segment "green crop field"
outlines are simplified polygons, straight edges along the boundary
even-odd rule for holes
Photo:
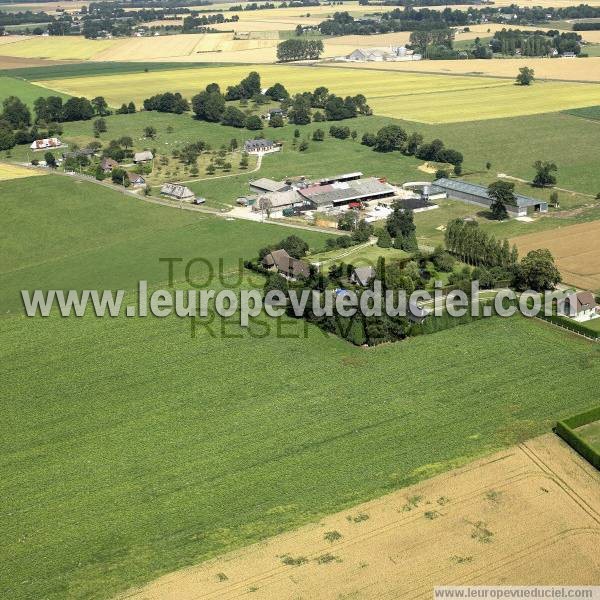
[[[87,61],[73,64],[50,65],[41,67],[28,67],[4,70],[0,72],[5,75],[21,78],[31,81],[69,78],[70,77],[87,77],[103,75],[120,75],[178,69],[197,69],[209,66],[213,68],[218,65],[214,63],[195,63],[129,62],[97,62]]]
[[[188,325],[178,318],[156,319],[25,319],[14,315],[0,319],[3,339],[1,492],[6,504],[0,539],[4,574],[0,595],[12,598],[103,598],[185,564],[193,563],[413,482],[547,430],[555,419],[588,407],[600,372],[597,348],[540,323],[519,319],[486,321],[366,352],[308,327],[306,339],[300,322],[284,324],[285,338],[277,338],[273,327],[267,337],[251,337],[231,322],[216,339],[201,328],[192,340]],[[11,280],[1,287],[130,287],[135,276],[160,282],[165,268],[153,266],[162,255],[215,258],[224,252],[227,266],[291,232],[275,226],[224,221],[125,199],[105,189],[48,176],[40,202],[31,201],[33,179],[0,184],[3,199],[9,198],[8,225]],[[556,364],[552,374],[530,368],[531,362]],[[471,372],[477,355],[480,375],[476,380],[462,375]],[[306,234],[315,248],[326,237]],[[289,377],[289,356],[295,356],[293,379]],[[502,363],[493,349],[504,348]],[[32,245],[40,256],[28,257]]]
[[[68,96],[51,90],[39,85],[33,84],[23,80],[11,77],[0,76],[0,103],[10,96],[16,96],[31,107],[36,99],[41,96],[57,95],[64,98]]]
[[[555,420],[589,407],[600,375],[600,355],[596,347],[545,324],[521,319],[494,319],[365,351],[297,321],[280,323],[266,318],[249,333],[230,321],[199,327],[193,339],[187,321],[177,318],[25,318],[20,315],[19,289],[133,289],[140,278],[157,287],[168,279],[161,257],[221,259],[230,279],[239,259],[255,256],[260,247],[296,232],[316,251],[323,248],[327,235],[257,223],[234,221],[148,204],[105,188],[55,175],[1,182],[2,212],[2,307],[0,481],[4,517],[0,524],[1,596],[13,599],[102,599],[171,570],[206,559],[419,480],[548,430]],[[532,364],[552,364],[552,371],[531,368]],[[176,267],[175,280],[182,281],[183,268]],[[471,378],[475,356],[479,375]]]
[[[541,82],[529,87],[514,86],[513,81],[493,78],[420,74],[411,73],[360,71],[353,69],[336,68],[315,72],[315,67],[264,65],[257,68],[267,86],[279,81],[291,91],[296,92],[314,89],[316,80],[334,92],[341,94],[365,94],[376,114],[428,123],[451,123],[540,113],[592,105],[600,103],[600,88],[594,84]],[[248,66],[228,66],[202,69],[197,72],[188,69],[119,75],[108,75],[42,80],[42,84],[72,95],[96,96],[102,93],[113,106],[132,100],[138,102],[159,91],[178,91],[189,97],[214,80],[223,87],[236,83],[248,73]]]
[[[91,183],[74,181],[57,175],[1,182],[0,189],[3,204],[2,219],[3,227],[27,237],[28,243],[17,235],[3,236],[0,245],[4,259],[0,275],[0,304],[3,314],[12,313],[21,308],[20,291],[24,286],[28,289],[48,289],[55,285],[61,288],[96,289],[99,285],[130,290],[136,287],[138,279],[146,279],[151,285],[167,281],[166,266],[157,260],[161,257],[181,256],[191,258],[201,256],[216,264],[219,258],[223,258],[225,271],[235,268],[239,260],[254,256],[259,248],[291,234],[289,229],[270,225],[259,226],[245,221],[234,221],[152,205]],[[317,232],[306,232],[303,237],[317,250],[324,249],[327,236]]]

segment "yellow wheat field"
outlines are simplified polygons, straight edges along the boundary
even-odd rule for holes
[[[344,67],[366,71],[411,72],[434,73],[514,78],[521,67],[526,66],[533,68],[537,79],[600,82],[600,57],[588,57],[590,58],[571,59],[525,58],[521,59],[463,60],[454,60],[394,62],[377,63],[373,62],[363,63],[344,63]],[[336,67],[340,64],[322,63],[322,67]]]
[[[60,37],[56,36],[44,37],[5,36],[1,39],[0,54],[5,56],[59,60],[88,60],[94,58],[103,51],[122,42],[118,40],[90,40],[78,36]]]
[[[328,68],[301,66],[265,65],[257,67],[264,87],[280,81],[292,92],[314,89],[317,85],[326,85],[331,91],[341,95],[365,94],[375,114],[429,123],[458,122],[534,114],[600,104],[600,86],[596,84],[557,82],[540,82],[528,87],[517,86],[509,79],[389,72],[384,73],[363,68],[359,76],[354,68]],[[248,72],[249,66],[209,67],[195,70],[185,69],[131,74],[73,78],[36,82],[40,85],[70,94],[91,97],[102,94],[113,107],[132,99],[138,103],[151,95],[163,90],[179,91],[188,98],[214,80],[223,87],[239,82]]]
[[[0,181],[36,176],[44,175],[46,172],[12,164],[4,163],[0,163]]]

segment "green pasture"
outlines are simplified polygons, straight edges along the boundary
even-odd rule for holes
[[[0,187],[3,204],[1,251],[6,260],[1,273],[2,305],[0,479],[3,515],[0,525],[0,596],[17,600],[104,599],[170,571],[213,557],[415,482],[546,431],[559,419],[590,407],[600,373],[599,348],[545,324],[519,318],[484,320],[436,334],[364,351],[297,321],[263,319],[246,331],[232,320],[199,323],[193,339],[188,320],[177,318],[23,318],[18,301],[19,289],[132,289],[139,278],[163,286],[167,272],[159,257],[205,258],[222,264],[234,288],[251,283],[234,279],[238,259],[254,256],[259,248],[294,232],[307,240],[316,254],[328,236],[259,223],[234,221],[152,205],[92,184],[50,176],[3,182]],[[176,264],[175,281],[183,280],[183,269]],[[552,365],[552,369],[531,369],[532,364]]]
[[[20,289],[99,289],[135,289],[140,279],[148,280],[149,285],[166,283],[168,276],[167,265],[158,258],[206,259],[213,265],[216,273],[222,259],[224,272],[235,271],[240,261],[254,257],[261,247],[278,241],[294,232],[288,228],[267,224],[259,224],[238,220],[232,221],[207,215],[149,204],[98,185],[55,175],[41,178],[28,178],[0,183],[3,230],[14,233],[1,237],[0,246],[4,259],[0,273],[0,314],[13,313],[21,309]],[[328,236],[322,233],[306,231],[303,236],[315,250],[323,250]],[[207,271],[200,263],[191,270],[192,276],[200,278]],[[184,271],[182,267],[175,272],[176,280],[184,279]],[[43,178],[43,185],[35,182]]]

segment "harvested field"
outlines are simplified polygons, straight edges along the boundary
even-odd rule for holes
[[[185,570],[172,573],[139,590],[123,595],[129,600],[239,598],[252,592],[251,598],[285,600],[314,598],[335,600],[339,598],[376,599],[431,597],[433,586],[446,584],[497,585],[590,585],[598,583],[600,558],[595,550],[600,542],[600,474],[555,435],[547,434],[435,478],[328,517],[319,522]]]
[[[320,79],[332,91],[343,95],[364,93],[377,115],[386,116],[427,123],[450,123],[542,113],[600,104],[600,86],[592,84],[547,82],[525,87],[512,85],[512,81],[500,79],[406,73],[389,73],[383,78],[380,73],[364,70],[359,78],[353,68],[340,67],[327,73],[315,71],[315,67],[299,66],[265,65],[258,68],[265,86],[281,81],[292,93],[314,88]],[[190,97],[211,81],[217,81],[223,87],[237,82],[247,74],[248,66],[230,66],[217,68],[207,68],[197,72],[186,70],[160,71],[123,76],[119,75],[56,79],[38,84],[73,95],[93,97],[101,93],[113,107],[131,99],[138,102],[157,92],[172,89]],[[195,56],[206,57],[213,56],[220,61],[226,52],[205,52]],[[271,40],[241,40],[240,44],[275,43]],[[248,54],[259,52],[275,52],[275,47],[247,51]]]
[[[8,180],[34,176],[38,176],[46,174],[45,172],[12,164],[0,163],[0,181],[4,181]]]
[[[581,288],[600,291],[600,221],[595,221],[517,237],[510,241],[516,244],[521,256],[533,249],[542,248],[548,248],[552,253],[563,277],[564,282]]]
[[[31,58],[12,57],[0,55],[0,70],[16,69],[34,67],[57,66],[67,64],[71,64],[75,61],[68,61],[50,60]]]
[[[345,63],[344,65],[352,68],[391,71],[418,72],[473,75],[509,78],[513,81],[520,67],[528,66],[534,69],[537,79],[549,79],[571,81],[579,81],[600,82],[600,56],[578,59],[557,59],[535,58],[520,59],[466,60],[440,60],[432,61],[428,60],[404,62],[368,63]],[[334,63],[324,63],[320,66],[332,67],[339,66]],[[463,36],[456,39],[469,39]]]

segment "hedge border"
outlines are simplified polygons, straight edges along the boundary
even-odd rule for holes
[[[600,452],[594,448],[573,429],[593,422],[600,419],[600,406],[557,422],[555,432],[591,464],[600,471]]]

